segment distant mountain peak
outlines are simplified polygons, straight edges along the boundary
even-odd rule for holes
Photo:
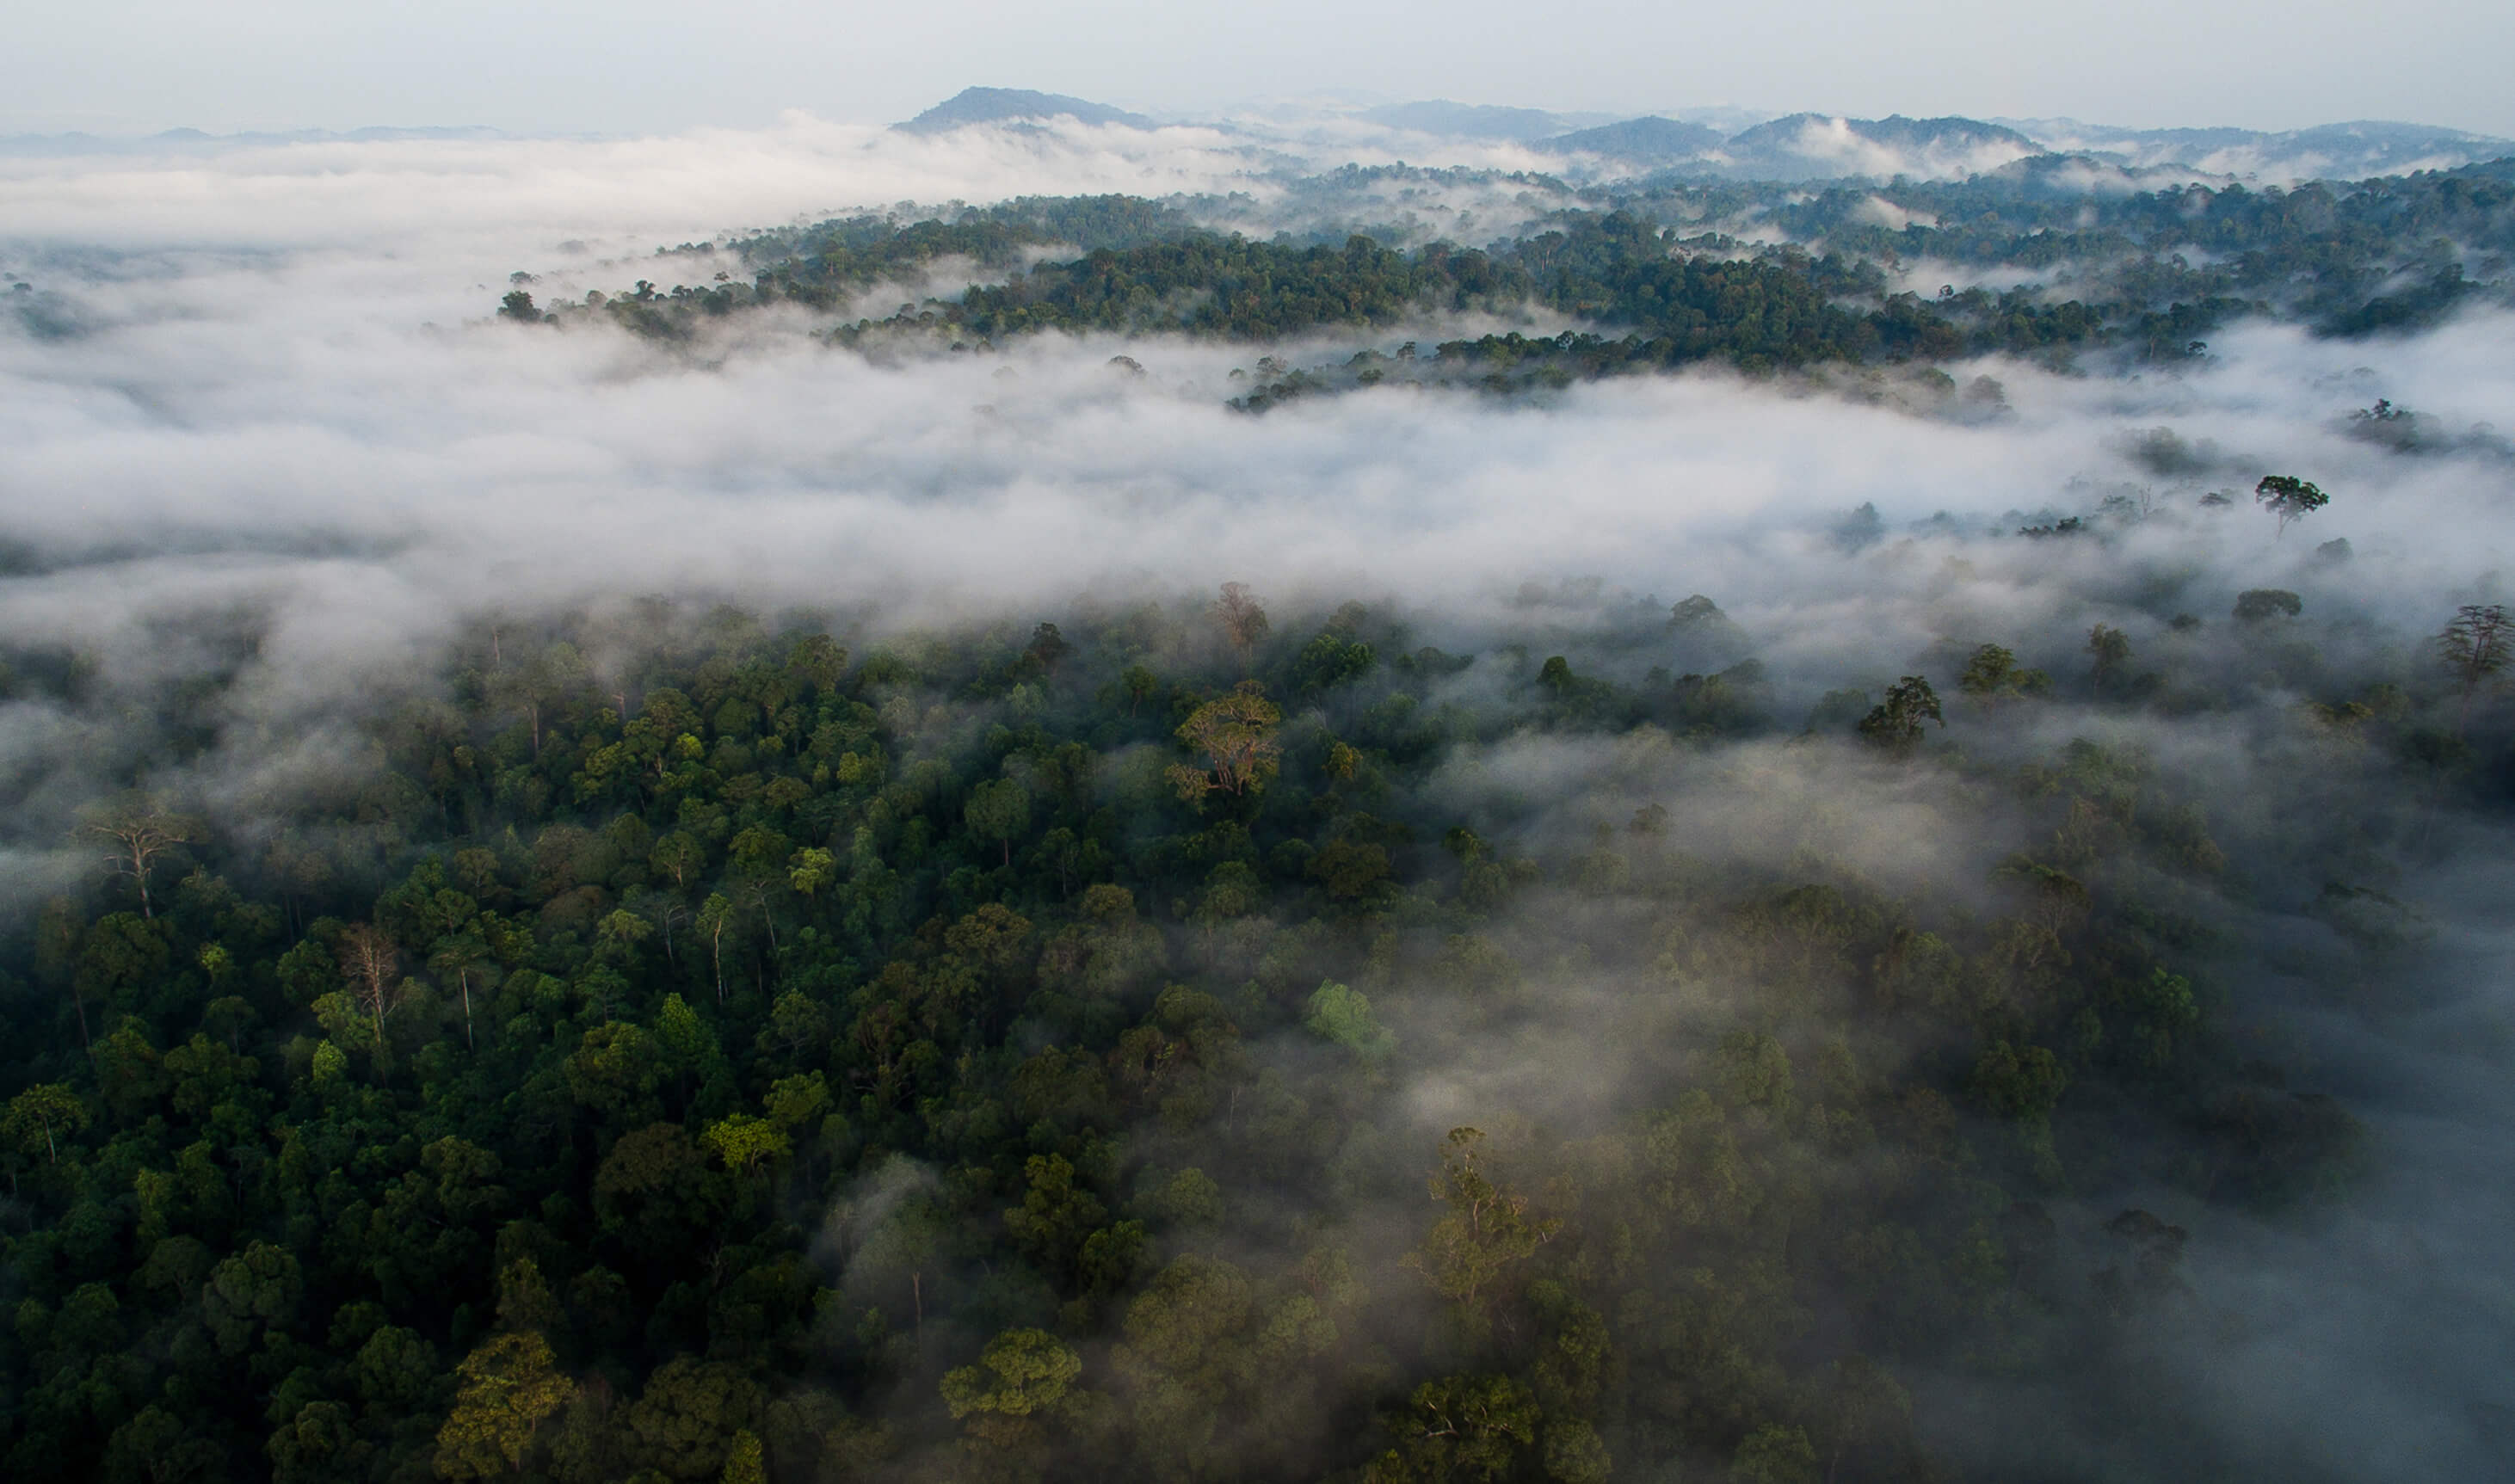
[[[908,133],[935,134],[972,125],[1044,121],[1058,117],[1071,117],[1087,125],[1116,124],[1144,130],[1155,126],[1144,116],[1082,99],[1023,89],[970,87],[893,128]]]

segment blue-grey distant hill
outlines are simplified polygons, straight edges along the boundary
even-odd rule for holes
[[[1742,151],[1790,147],[1806,128],[1839,126],[1850,134],[1879,144],[1908,148],[2007,144],[2040,151],[2041,145],[2019,131],[1998,124],[1957,115],[1917,119],[1895,114],[1880,120],[1852,119],[1803,112],[1758,124],[1732,138],[1730,147]]]
[[[1344,117],[1450,139],[1516,143],[1563,158],[1575,173],[1608,177],[1667,174],[1689,178],[1790,181],[1913,178],[1955,179],[1994,172],[2015,174],[2051,164],[2056,185],[2087,169],[2122,171],[2124,186],[2142,189],[2160,171],[2276,182],[2311,179],[2345,180],[2460,166],[2515,155],[2515,142],[2431,126],[2362,120],[2278,133],[2231,128],[2124,129],[2065,119],[1987,120],[1961,116],[1860,118],[1803,111],[1740,127],[1741,110],[1684,110],[1685,117],[1587,114],[1432,99],[1374,106]],[[1149,129],[1157,125],[1146,117],[1087,100],[1022,89],[972,87],[893,128],[925,135],[976,125],[1027,129],[1058,117]],[[0,153],[83,152],[99,145],[58,137],[49,141],[0,141]]]
[[[1151,119],[1111,106],[1071,97],[1019,89],[972,87],[894,127],[899,131],[922,134],[941,133],[969,125],[1037,122],[1068,116],[1088,125],[1114,124],[1142,129],[1154,127]]]
[[[1856,119],[1800,112],[1759,124],[1730,139],[1723,151],[1736,170],[1781,178],[1834,174],[1948,174],[1947,167],[1977,160],[1997,164],[2044,151],[2043,145],[2012,128],[1964,117]],[[1871,161],[1898,161],[1894,169],[1879,168]]]
[[[1424,133],[1462,138],[1532,142],[1558,135],[1571,128],[1601,121],[1598,115],[1567,115],[1530,108],[1462,103],[1446,100],[1431,100],[1374,107],[1361,115],[1371,122]]]
[[[1559,135],[1542,142],[1542,147],[1552,153],[1586,153],[1646,165],[1675,162],[1704,156],[1719,149],[1728,142],[1724,133],[1705,125],[1653,115]]]
[[[1964,117],[1859,119],[1804,112],[1763,122],[1728,136],[1705,125],[1650,116],[1551,137],[1538,146],[1555,154],[1588,154],[1629,169],[1746,178],[1791,180],[1908,174],[1936,177],[1968,175],[2044,153],[2044,146],[2014,128]]]
[[[2090,154],[2133,167],[2185,166],[2216,174],[2280,178],[2354,179],[2465,165],[2515,154],[2515,141],[2432,126],[2384,121],[2354,121],[2278,132],[2226,128],[2177,128],[2137,130],[2087,124],[2067,118],[2004,121],[2051,148]]]

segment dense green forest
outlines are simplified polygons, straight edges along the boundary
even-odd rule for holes
[[[147,765],[79,826],[93,876],[12,931],[5,986],[6,1329],[0,1329],[0,1448],[12,1480],[820,1479],[1913,1480],[1957,1476],[1920,1383],[2052,1384],[2208,1469],[2209,1433],[2135,1375],[2140,1339],[2193,1304],[2178,1261],[2189,1235],[2123,1196],[2160,1187],[2275,1219],[2348,1189],[2362,1159],[2356,1121],[2246,1014],[2266,953],[2294,995],[2365,996],[2422,935],[2387,872],[2508,796],[2515,733],[2491,684],[2507,655],[2500,610],[2439,611],[2440,638],[2369,645],[2272,589],[2075,638],[1969,635],[1932,667],[1815,693],[1711,601],[1532,594],[1522,629],[1446,640],[1386,606],[1275,613],[1236,584],[1215,598],[1074,610],[928,633],[658,602],[472,630],[428,685],[369,712],[352,781],[247,813],[152,789],[214,745],[220,670],[167,692]],[[1666,332],[1695,293],[1781,295],[1770,336],[1853,337],[1868,321],[1806,297],[1823,262],[1715,267],[1631,253],[1658,235],[1616,216],[1506,258],[1157,240],[1032,275],[961,313],[1125,324],[1136,292],[1298,262],[1337,316],[1520,275],[1586,303],[1652,303]],[[2125,737],[2181,719],[2209,719],[2248,739],[2248,793],[2216,792]],[[76,654],[13,652],[10,693],[84,705]],[[816,247],[815,262],[887,262],[888,229]],[[2267,942],[2267,913],[2329,928],[2311,953]]]
[[[522,272],[500,313],[525,322],[607,319],[663,344],[694,340],[712,319],[781,303],[832,317],[831,342],[867,350],[983,350],[1026,333],[1187,334],[1259,344],[1480,317],[1525,326],[1442,342],[1429,353],[1390,357],[1375,343],[1243,401],[1260,407],[1304,391],[1366,387],[1389,378],[1508,390],[1714,360],[1757,374],[1825,364],[1927,363],[1997,352],[2066,364],[2088,352],[2165,364],[2202,355],[2218,325],[2252,314],[2296,319],[2329,336],[2359,336],[2429,327],[2474,298],[2502,298],[2515,243],[2515,162],[2393,178],[2254,190],[2239,185],[2106,192],[2073,180],[2085,163],[2056,158],[1963,182],[1824,187],[1670,183],[1578,191],[1543,177],[1355,168],[1294,183],[1274,212],[1311,225],[1263,239],[1220,225],[1250,216],[1246,198],[1035,198],[934,215],[864,216],[675,250],[665,261],[712,268],[711,282],[538,305]],[[1425,235],[1421,220],[1369,227],[1359,215],[1442,188],[1516,189],[1516,233],[1475,249]],[[880,284],[912,281],[961,264],[984,279],[870,318],[849,307]],[[1906,273],[1937,263],[1961,271],[2037,277],[2006,289],[1896,290]]]

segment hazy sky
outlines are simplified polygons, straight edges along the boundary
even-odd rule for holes
[[[1951,0],[1922,8],[1811,0],[1795,5],[1562,0],[1547,6],[1482,0],[1279,0],[1267,5],[1106,0],[1033,3],[762,0],[734,8],[650,0],[247,0],[215,6],[167,0],[88,0],[80,5],[14,6],[0,59],[0,133],[483,124],[515,131],[638,132],[760,123],[790,107],[840,120],[897,120],[973,82],[1066,92],[1152,109],[1196,110],[1233,100],[1332,89],[1575,109],[1640,110],[1725,103],[1773,109],[2075,117],[2125,125],[2228,124],[2266,128],[2384,117],[2515,136],[2515,91],[2504,84],[2515,42],[2515,7],[2498,0],[2406,0],[2371,8],[2353,0],[2125,0],[2100,7]]]

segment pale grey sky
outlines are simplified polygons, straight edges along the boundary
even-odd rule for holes
[[[2134,126],[2229,124],[2273,129],[2358,118],[2391,118],[2515,136],[2515,6],[2495,0],[2120,0],[2101,6],[1961,0],[1892,8],[1840,0],[1637,3],[1633,0],[1273,0],[1269,4],[1083,0],[1008,4],[979,0],[764,0],[729,7],[642,0],[86,0],[13,7],[0,56],[0,132],[206,130],[470,124],[531,132],[643,132],[759,124],[791,107],[849,122],[900,119],[972,82],[1064,92],[1140,107],[1192,110],[1234,99],[1333,89],[1572,109],[1635,110],[1726,103],[1775,109],[2075,117]]]

